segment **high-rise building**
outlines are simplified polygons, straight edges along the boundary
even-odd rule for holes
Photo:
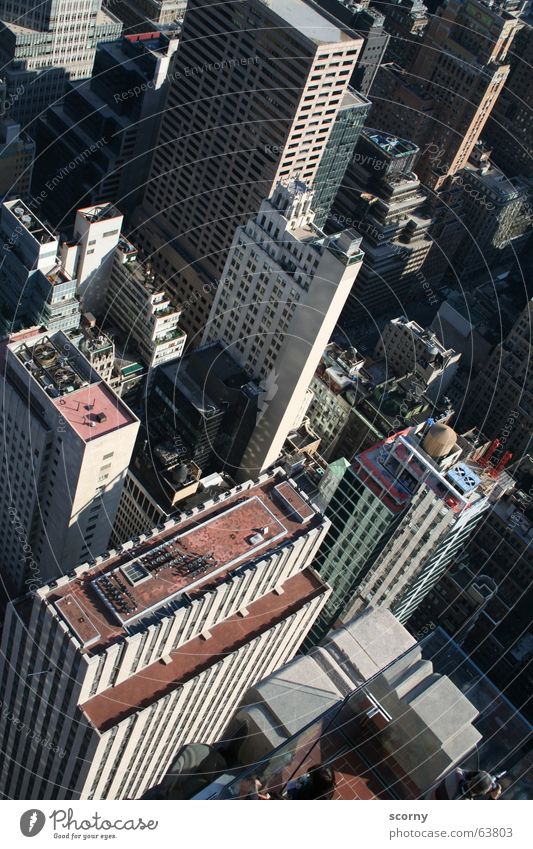
[[[491,150],[485,150],[479,142],[467,164],[457,176],[462,204],[461,219],[464,225],[463,236],[454,256],[454,265],[458,273],[477,270],[483,268],[512,267],[512,262],[516,263],[531,232],[531,210],[528,201],[531,189],[522,177],[507,177],[503,171],[490,161]]]
[[[522,21],[522,25],[514,39],[512,51],[509,57],[510,73],[483,132],[483,137],[493,149],[494,160],[504,172],[507,177],[518,176],[533,177],[533,162],[531,154],[533,147],[533,132],[530,118],[533,105],[533,96],[530,77],[530,69],[533,59],[533,18],[531,14]]]
[[[372,0],[372,6],[380,11],[384,18],[384,27],[390,38],[384,60],[397,63],[403,68],[409,67],[420,46],[421,40],[429,21],[427,5],[422,0]]]
[[[350,84],[352,88],[364,95],[369,94],[377,71],[385,55],[389,41],[389,36],[384,27],[384,15],[376,9],[369,7],[368,0],[363,3],[359,3],[354,0],[316,0],[318,6],[335,16],[341,22],[352,29],[363,39],[363,43],[356,67],[352,75]]]
[[[78,208],[112,201],[126,214],[140,202],[148,174],[150,159],[156,141],[158,125],[166,94],[170,64],[177,46],[176,33],[172,30],[168,33],[153,31],[137,36],[128,35],[116,41],[98,44],[91,79],[69,82],[64,98],[52,104],[39,117],[35,125],[39,167],[35,172],[32,189],[35,198],[42,198],[40,208],[52,223],[64,227],[71,224]],[[58,179],[72,162],[76,167],[74,179]]]
[[[506,11],[503,4],[474,0],[464,3],[459,0],[452,0],[439,8],[426,29],[419,49],[409,68],[388,76],[388,88],[379,86],[379,97],[371,113],[370,123],[387,131],[411,137],[422,150],[416,170],[422,181],[435,191],[465,166],[504,85],[509,72],[509,52],[520,24],[517,13]]]
[[[4,200],[20,197],[24,200],[29,200],[30,189],[35,153],[35,143],[21,128],[20,124],[13,120],[9,113],[11,102],[6,95],[6,85],[0,78],[0,196]]]
[[[17,724],[2,713],[0,736],[3,753],[0,783],[3,793],[15,798],[129,799],[138,797],[163,778],[177,749],[189,739],[217,740],[247,688],[292,658],[330,592],[309,565],[330,523],[279,470],[254,483],[250,481],[166,524],[164,528],[107,553],[90,566],[86,564],[8,608],[3,635],[0,674],[2,696]],[[19,733],[20,722],[35,734]]]
[[[310,186],[315,183],[322,154],[347,89],[363,41],[352,32],[346,31],[335,18],[300,0],[247,0],[243,3],[190,0],[185,17],[143,207],[135,218],[139,230],[129,234],[152,257],[157,270],[176,291],[179,302],[190,304],[184,315],[189,342],[197,344],[208,317],[214,290],[210,284],[221,275],[236,227],[257,214],[261,201],[271,195],[278,180],[296,176]]]
[[[500,484],[482,474],[476,463],[459,461],[465,449],[465,441],[446,425],[438,423],[400,432],[356,456],[334,493],[326,512],[332,522],[332,527],[318,555],[315,566],[321,575],[332,587],[333,591],[311,635],[310,642],[316,643],[339,618],[345,621],[369,605],[389,608],[402,622],[406,621],[443,574],[488,507],[488,492],[511,485],[505,474]]]
[[[14,118],[24,127],[35,120],[47,107],[62,97],[67,80],[90,78],[92,70],[97,42],[116,39],[122,30],[122,24],[111,12],[102,10],[101,0],[54,0],[36,4],[30,0],[7,0],[2,7],[0,26],[0,59]]]
[[[122,0],[118,3],[114,0],[103,0],[103,6],[110,9],[124,24],[124,32],[128,34],[149,32],[162,25],[173,25],[183,19],[187,4],[187,0]]]
[[[99,310],[105,324],[118,327],[139,352],[139,358],[149,370],[182,356],[185,346],[186,336],[180,326],[181,309],[171,301],[162,283],[151,270],[149,265],[144,266],[139,262],[136,249],[130,242],[121,238],[115,251],[105,295],[105,308]]]
[[[224,343],[247,371],[263,385],[264,394],[260,400],[257,424],[242,461],[242,474],[253,474],[268,467],[277,460],[288,433],[300,421],[311,398],[308,388],[323,351],[330,337],[362,264],[359,235],[348,229],[327,237],[313,226],[313,195],[303,183],[292,181],[287,185],[280,183],[269,200],[264,200],[256,217],[237,229],[204,335],[204,340],[218,340]]]
[[[515,459],[530,452],[533,429],[533,374],[530,366],[533,311],[533,300],[530,300],[506,338],[495,347],[470,387],[460,419],[462,427],[469,422],[481,429],[488,438],[499,439],[501,447],[513,453]]]
[[[0,211],[0,332],[1,338],[20,329],[44,325],[52,331],[61,330],[67,331],[77,328],[80,322],[80,310],[76,295],[77,283],[74,269],[66,269],[59,256],[59,239],[48,227],[39,220],[22,200],[16,199],[2,204]]]
[[[2,577],[11,591],[17,593],[68,572],[80,563],[106,550],[139,424],[138,420],[103,381],[63,332],[43,333],[35,329],[18,334],[2,343],[3,375],[1,398],[1,437],[4,448],[2,462],[4,485],[0,494],[2,512],[0,539]]]
[[[370,110],[371,104],[369,100],[350,88],[344,97],[322,155],[315,183],[313,207],[315,212],[314,226],[323,228],[326,223],[332,209],[335,197],[344,180],[346,172],[354,153],[356,145]]]
[[[432,246],[427,232],[432,220],[422,208],[426,200],[417,177],[413,170],[419,150],[411,141],[371,130],[363,130],[334,205],[332,222],[344,222],[361,234],[364,262],[343,314],[342,323],[380,314],[387,310],[402,311],[404,299],[414,291],[423,291],[428,285],[420,271]]]
[[[96,314],[102,310],[106,295],[107,285],[111,272],[115,251],[120,239],[123,216],[111,203],[102,203],[77,210],[71,238],[61,244],[61,259],[64,270],[68,273],[75,274],[77,279],[77,293],[84,311]]]
[[[441,579],[406,625],[413,633],[430,619],[437,621],[460,644],[473,660],[531,721],[533,713],[531,702],[533,641],[530,610],[533,599],[531,584],[533,576],[533,516],[531,492],[531,470],[512,491],[494,503],[468,542],[464,551],[451,570]]]
[[[173,445],[184,462],[192,461],[206,474],[237,469],[256,422],[260,389],[234,355],[235,351],[224,347],[221,343],[213,342],[190,352],[183,358],[162,366],[156,373],[147,401],[144,425],[148,446],[154,446],[163,439]]]
[[[426,384],[425,394],[435,400],[444,395],[457,370],[461,355],[451,348],[447,349],[440,341],[433,331],[421,327],[417,322],[408,320],[404,315],[389,321],[381,331],[375,353],[376,357],[383,357],[393,372],[400,376],[415,374]]]

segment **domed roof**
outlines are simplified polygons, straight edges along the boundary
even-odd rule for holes
[[[447,425],[442,423],[435,423],[430,428],[423,440],[422,445],[425,452],[431,457],[435,459],[447,456],[456,445],[457,435],[453,429]]]

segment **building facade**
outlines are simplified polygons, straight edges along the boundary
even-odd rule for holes
[[[320,160],[348,86],[363,41],[353,33],[346,32],[337,20],[299,0],[248,1],[240,4],[207,0],[190,0],[186,14],[142,210],[135,219],[139,232],[130,234],[153,259],[156,269],[176,292],[179,301],[188,303],[186,332],[192,344],[198,344],[207,321],[214,294],[213,282],[221,275],[236,227],[257,213],[262,199],[271,195],[278,180],[295,176],[311,185],[316,179]]]
[[[3,385],[1,403],[3,457],[2,520],[1,525],[2,575],[11,592],[20,593],[68,572],[80,563],[106,550],[139,424],[138,420],[103,381],[63,332],[44,333],[35,330],[22,332],[3,343]]]
[[[262,384],[263,390],[256,427],[242,461],[244,474],[267,468],[278,458],[288,433],[303,416],[305,405],[309,403],[308,388],[323,351],[328,342],[361,266],[360,238],[352,230],[344,230],[328,238],[313,226],[313,195],[304,184],[293,181],[286,185],[278,184],[271,199],[261,203],[259,214],[237,230],[203,339],[218,340],[225,344],[248,372]]]
[[[101,0],[56,0],[36,5],[28,0],[7,0],[3,7],[0,28],[0,54],[8,95],[12,103],[13,117],[25,127],[36,119],[41,112],[62,97],[67,81],[91,77],[97,42],[115,39],[120,35],[122,24],[111,12],[102,10]]]
[[[462,449],[453,430],[445,424],[434,425],[400,432],[356,456],[334,493],[326,512],[332,522],[332,528],[319,553],[315,566],[321,575],[332,587],[333,592],[308,641],[316,643],[339,618],[345,621],[369,606],[390,608],[402,623],[407,620],[444,573],[489,506],[487,490],[492,491],[495,485],[491,477],[484,484],[477,465],[460,461]]]
[[[17,798],[112,799],[137,798],[166,774],[176,749],[190,738],[216,741],[246,689],[292,657],[326,600],[329,590],[308,566],[328,527],[328,522],[280,471],[232,490],[219,503],[208,503],[166,524],[165,528],[131,542],[37,591],[34,596],[10,605],[3,634],[3,662],[0,672],[3,699],[13,715],[36,735],[21,734],[14,723],[3,717],[0,731],[4,753],[0,782],[4,792]],[[33,736],[45,738],[44,746],[34,742]]]

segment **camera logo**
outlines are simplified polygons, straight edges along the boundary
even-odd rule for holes
[[[47,818],[43,812],[37,809],[30,809],[22,814],[20,821],[20,829],[23,835],[27,837],[33,837],[40,833],[44,826]]]

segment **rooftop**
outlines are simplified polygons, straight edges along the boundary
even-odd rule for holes
[[[286,581],[281,595],[272,592],[249,604],[245,615],[236,614],[211,628],[209,634],[190,640],[171,654],[170,659],[160,660],[114,687],[97,695],[83,705],[82,709],[94,727],[103,732],[133,713],[146,707],[211,666],[252,639],[270,628],[327,590],[316,574],[306,569]]]
[[[79,209],[78,209],[77,213],[88,221],[92,223],[99,221],[103,221],[116,218],[122,218],[122,214],[110,203],[106,203]]]
[[[26,205],[23,201],[17,199],[15,200],[6,202],[4,205],[18,220],[21,225],[41,244],[46,244],[49,242],[57,242],[57,238],[34,214]]]
[[[300,0],[262,0],[274,13],[303,34],[310,40],[317,43],[333,43],[351,40],[358,37],[355,34],[351,35],[339,27],[333,16],[329,17],[324,13]]]
[[[80,568],[78,576],[48,593],[47,601],[54,605],[85,650],[98,651],[126,634],[138,619],[165,607],[190,603],[190,594],[205,592],[208,584],[224,582],[231,570],[269,552],[305,532],[312,522],[321,523],[324,519],[288,481],[273,477],[242,491],[235,491],[222,502],[181,517],[167,528],[144,541],[115,553],[93,568]]]
[[[471,497],[466,494],[476,489],[480,479],[464,464],[455,464],[452,470],[447,471],[441,468],[425,453],[411,429],[407,429],[360,453],[354,461],[357,474],[375,494],[381,497],[386,506],[393,512],[400,512],[409,503],[420,483],[430,489],[454,512],[461,512],[468,504]],[[473,485],[465,489],[461,482],[472,479]]]
[[[407,156],[417,152],[418,148],[414,143],[408,140],[374,131],[368,130],[364,130],[363,135],[368,139],[384,153],[394,157]]]
[[[88,442],[136,422],[136,418],[111,389],[103,382],[90,384],[53,400],[54,404],[60,412],[62,416],[85,442]]]

